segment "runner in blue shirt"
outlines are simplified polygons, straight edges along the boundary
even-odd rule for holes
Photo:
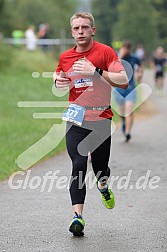
[[[138,69],[142,68],[141,62],[140,61],[136,56],[131,53],[131,43],[127,41],[122,44],[122,46],[119,52],[119,58],[124,60],[128,62],[131,66],[133,71],[131,79],[129,80],[129,84],[127,89],[114,88],[114,92],[113,93],[116,101],[119,106],[121,118],[122,120],[122,130],[125,136],[125,141],[127,142],[130,140],[131,136],[131,131],[134,119],[134,113],[129,113],[132,111],[136,101],[137,96],[135,88],[136,87],[135,78],[134,74],[136,65]],[[126,114],[130,114],[131,115],[126,116]],[[126,71],[126,66],[125,69]]]

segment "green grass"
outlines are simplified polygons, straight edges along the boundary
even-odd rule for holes
[[[54,119],[34,119],[32,115],[35,112],[61,112],[65,109],[51,108],[21,108],[16,105],[20,101],[50,101],[67,100],[67,96],[60,98],[56,97],[52,92],[52,87],[53,83],[52,79],[44,78],[40,75],[39,78],[32,78],[32,72],[38,72],[42,75],[42,72],[53,72],[57,64],[56,58],[53,52],[44,53],[39,50],[32,52],[27,52],[24,48],[18,49],[10,49],[3,54],[4,59],[0,60],[0,69],[1,67],[0,82],[1,90],[0,94],[1,98],[0,115],[0,130],[1,134],[0,149],[0,180],[6,179],[15,171],[20,169],[15,161],[18,156],[43,137],[44,137],[53,125],[62,121]],[[65,149],[65,141],[64,137],[59,146],[42,158],[40,162],[53,156]],[[119,116],[114,110],[114,122],[119,122]],[[7,52],[11,55],[10,61],[6,56]]]
[[[50,101],[67,100],[67,96],[60,98],[56,97],[52,92],[52,87],[53,83],[52,79],[46,79],[41,76],[42,72],[53,72],[57,63],[53,54],[53,52],[44,53],[39,50],[32,52],[27,52],[24,48],[16,49],[7,48],[3,46],[4,49],[0,48],[3,55],[3,59],[1,56],[0,65],[1,70],[0,79],[1,92],[0,123],[1,140],[0,143],[0,180],[6,179],[8,177],[14,172],[20,169],[15,161],[18,156],[47,134],[47,133],[54,124],[62,122],[60,120],[52,119],[33,119],[33,112],[62,112],[65,108],[21,108],[16,105],[20,101]],[[65,149],[65,140],[64,137],[60,144],[52,151],[45,156],[42,160],[47,159],[55,155]],[[38,72],[41,74],[39,78],[32,78],[32,72]],[[8,65],[8,67],[4,67],[4,65]]]
[[[1,93],[0,94],[1,98],[0,117],[0,130],[1,134],[0,149],[0,181],[10,176],[15,171],[20,169],[15,162],[16,158],[24,151],[45,135],[54,123],[61,123],[55,119],[34,119],[31,115],[35,112],[57,112],[56,108],[21,108],[17,107],[17,101],[55,101],[59,99],[52,94],[52,87],[53,83],[52,79],[48,79],[40,77],[38,78],[32,78],[32,72],[37,72],[41,73],[45,71],[53,72],[57,63],[51,52],[43,53],[39,50],[35,52],[28,52],[24,49],[13,49],[11,66],[1,71],[0,78]],[[65,141],[63,139],[59,146],[48,154],[44,159],[53,156],[65,148]]]

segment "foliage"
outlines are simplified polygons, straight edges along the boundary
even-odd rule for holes
[[[130,0],[122,0],[118,6],[118,13],[119,19],[115,26],[114,35],[119,36],[121,40],[130,40],[133,44],[142,43],[145,47],[148,52],[151,51],[154,47],[157,41],[157,33],[155,19],[155,13],[153,8],[150,4],[150,0],[142,0],[138,1]]]
[[[6,1],[4,0],[0,0],[0,32],[4,34],[7,34],[7,31],[10,32],[12,24],[12,17],[10,13],[11,12],[9,7],[8,9],[8,4],[7,0]]]
[[[97,29],[97,35],[96,35],[99,40],[109,45],[111,45],[111,44],[113,37],[113,31],[114,25],[117,20],[118,16],[116,10],[116,8],[120,0],[107,0],[103,1],[99,0],[92,0],[92,12],[94,16]]]
[[[41,0],[24,0],[26,1],[18,0],[6,0],[3,8],[5,11],[5,15],[2,17],[0,17],[0,23],[3,22],[0,26],[1,31],[3,32],[5,36],[10,36],[13,29],[19,29],[26,30],[28,26],[34,24],[37,30],[40,23],[48,23],[50,27],[50,37],[59,37],[62,29],[69,31],[69,19],[71,15],[75,12],[75,1],[65,0],[47,0],[49,1]]]
[[[167,23],[167,0],[151,0],[152,3],[155,9],[156,13],[156,19],[157,29],[160,40],[160,44],[165,47],[166,51],[167,49],[167,31],[166,27]]]
[[[117,37],[123,40],[128,39],[136,46],[137,43],[142,43],[148,52],[149,53],[158,45],[163,45],[167,49],[167,31],[166,27],[167,21],[167,0],[142,0],[138,1],[132,0],[107,0],[103,1],[97,0],[92,0],[92,12],[95,18],[97,30],[97,38],[107,44],[111,44],[111,41],[116,37]]]
[[[0,45],[0,71],[4,70],[2,71],[6,70],[5,69],[10,67],[13,61],[12,60],[13,56],[14,58],[14,53],[10,46],[8,46],[1,41],[0,42],[1,42]]]
[[[99,0],[87,0],[87,6],[90,1],[92,12],[95,18],[97,30],[96,38],[100,41],[110,45],[115,37],[123,39],[129,38],[134,44],[139,42],[144,44],[147,50],[151,51],[158,45],[163,45],[167,50],[167,31],[166,27],[167,21],[167,0],[142,0],[138,1],[132,0],[107,0],[103,1]],[[39,24],[44,23],[48,23],[50,28],[49,30],[51,38],[58,38],[64,33],[67,37],[71,37],[70,32],[69,19],[74,12],[78,10],[82,11],[83,1],[75,0],[47,0],[49,1],[41,0],[0,0],[0,30],[4,35],[6,37],[10,37],[13,30],[16,29],[21,29],[25,31],[29,25],[33,24],[36,28],[36,33],[38,30]]]

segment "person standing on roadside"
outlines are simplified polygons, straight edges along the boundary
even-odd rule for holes
[[[37,37],[35,33],[35,28],[32,24],[31,26],[29,26],[27,30],[25,32],[26,43],[26,47],[28,51],[34,51],[36,49],[37,43]]]

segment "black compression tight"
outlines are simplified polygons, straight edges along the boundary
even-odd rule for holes
[[[96,122],[84,121],[82,127],[80,127],[68,122],[67,125],[66,140],[67,150],[72,161],[72,170],[70,188],[70,193],[72,205],[79,204],[83,204],[85,199],[86,191],[86,187],[84,182],[86,174],[87,169],[87,165],[88,153],[90,150],[91,154],[92,167],[95,175],[98,180],[108,178],[110,175],[110,169],[108,165],[110,153],[111,139],[111,120],[106,119]]]

